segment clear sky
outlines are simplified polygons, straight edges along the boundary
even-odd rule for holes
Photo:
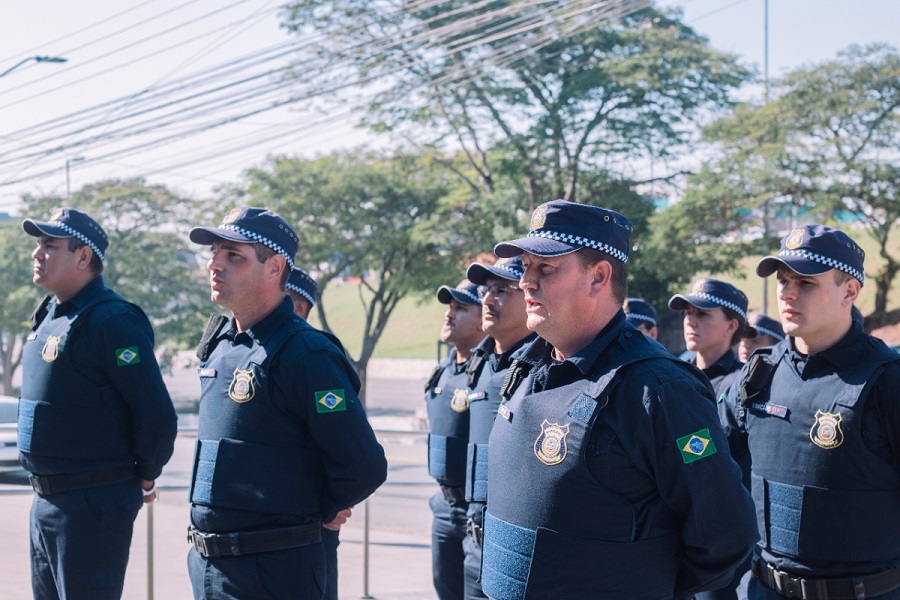
[[[286,67],[289,58],[264,53],[291,39],[278,26],[278,0],[111,0],[27,2],[0,0],[0,72],[34,56],[63,56],[69,61],[61,64],[28,62],[0,79],[0,211],[15,210],[20,194],[65,193],[67,160],[72,189],[103,178],[142,176],[186,194],[208,194],[216,186],[238,181],[243,169],[262,163],[267,155],[286,153],[309,155],[364,144],[367,136],[351,128],[355,116],[344,106],[334,109],[334,97],[311,100],[272,110],[265,110],[284,95],[285,86],[270,77],[266,88],[235,87],[167,110],[169,116],[162,119],[159,112],[141,112],[162,104],[140,91],[163,85],[195,85],[197,90],[211,90],[196,80],[205,73],[227,79],[218,68],[243,58],[272,56],[265,64],[274,69]],[[795,67],[828,59],[849,45],[885,42],[900,49],[900,0],[769,0],[769,74],[774,78]],[[686,22],[708,37],[714,47],[735,53],[762,74],[764,50],[764,0],[662,0],[661,5],[682,7]],[[130,114],[133,127],[145,119],[153,135],[118,132],[119,123],[109,117]],[[106,124],[89,131],[99,140],[116,137],[116,141],[70,147],[77,129],[92,127],[101,122]],[[217,123],[255,110],[259,114],[221,127]],[[129,103],[101,104],[131,96]],[[244,90],[249,100],[240,101]]]

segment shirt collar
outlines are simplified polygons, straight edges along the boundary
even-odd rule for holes
[[[740,368],[741,364],[733,350],[730,349],[714,363],[702,371],[710,378],[716,377],[728,374]],[[696,357],[690,361],[696,366]]]
[[[595,338],[585,347],[564,361],[572,364],[580,370],[586,376],[598,360],[600,356],[613,340],[617,338],[627,324],[624,311],[620,309]],[[548,365],[554,362],[552,353],[553,347],[545,339],[537,338],[532,342],[524,347],[513,357],[519,360],[534,365]]]
[[[847,334],[832,346],[826,349],[809,356],[809,359],[820,359],[826,361],[835,367],[840,368],[851,364],[855,364],[860,358],[865,348],[866,335],[861,324],[855,321],[851,323],[851,327]],[[791,348],[794,353],[799,354],[795,349],[793,337],[791,339]]]
[[[56,304],[53,315],[58,316],[66,313],[74,308],[81,308],[91,300],[94,295],[102,291],[105,287],[102,276],[98,276],[90,281],[84,286],[73,296],[64,302]],[[54,303],[58,301],[54,296]]]
[[[280,329],[285,319],[295,316],[293,312],[293,304],[291,298],[285,295],[280,305],[258,322],[251,327],[240,333],[236,333],[237,330],[233,315],[229,320],[228,334],[236,341],[241,334],[245,334],[252,339],[263,345]]]

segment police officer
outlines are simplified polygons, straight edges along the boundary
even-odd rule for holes
[[[766,315],[759,313],[749,313],[748,324],[743,333],[738,348],[738,359],[745,364],[756,349],[775,345],[784,339],[784,333],[780,322]]]
[[[469,503],[467,528],[469,536],[464,543],[466,558],[466,599],[485,598],[480,584],[482,557],[483,512],[487,498],[487,469],[489,436],[500,402],[500,389],[510,365],[512,354],[536,336],[527,328],[524,294],[517,284],[523,273],[521,256],[499,259],[494,265],[472,263],[467,270],[467,279],[477,284],[482,303],[482,328],[488,336],[475,349],[468,370],[468,380],[470,408],[469,435],[466,468],[466,498]]]
[[[850,312],[864,282],[864,251],[841,230],[819,225],[809,225],[795,229],[782,239],[779,254],[761,259],[756,271],[761,278],[776,274],[778,308],[786,339],[773,347],[757,350],[726,398],[732,417],[728,433],[736,454],[749,449],[752,460],[752,488],[761,539],[754,553],[748,596],[754,599],[805,598],[812,599],[900,599],[900,404],[895,400],[900,380],[900,357],[880,341],[865,334],[860,324],[853,322]]]
[[[626,296],[626,265],[632,224],[620,214],[602,208],[556,200],[539,206],[532,215],[529,236],[496,245],[498,257],[523,256],[524,273],[518,286],[524,290],[528,328],[541,336],[518,352],[502,391],[504,398],[490,436],[488,479],[489,496],[484,526],[483,590],[494,599],[563,598],[569,600],[681,598],[726,584],[756,540],[752,504],[719,426],[709,384],[694,367],[671,356],[657,343],[627,326],[622,306]]]
[[[656,317],[656,312],[652,305],[640,298],[626,298],[623,308],[627,322],[631,324],[645,335],[655,340],[658,339],[658,331]]]
[[[143,502],[156,500],[155,481],[173,453],[177,416],[155,360],[153,330],[143,311],[103,285],[102,270],[109,239],[101,226],[88,214],[66,207],[54,213],[47,222],[27,218],[22,225],[26,233],[37,238],[32,281],[49,292],[32,317],[32,327],[23,351],[23,373],[18,422],[18,444],[21,465],[28,471],[36,494],[31,511],[32,586],[34,598],[108,599],[121,597],[132,535],[133,523]]]
[[[195,599],[250,598],[321,598],[327,589],[321,527],[340,524],[339,512],[367,498],[386,479],[386,461],[357,396],[359,380],[337,344],[292,312],[292,303],[284,290],[298,245],[297,235],[279,215],[262,208],[243,207],[230,210],[219,227],[196,227],[189,233],[192,242],[212,246],[212,256],[208,263],[212,300],[231,311],[231,318],[212,316],[199,346],[201,389],[198,437],[190,496],[191,510],[189,569]]]
[[[717,398],[736,378],[741,365],[733,348],[739,341],[746,326],[748,302],[747,296],[732,284],[712,278],[704,277],[693,280],[688,295],[674,295],[669,301],[669,309],[683,312],[684,339],[687,349],[697,353],[691,360],[710,380]]]
[[[290,275],[285,287],[287,293],[292,300],[294,313],[306,320],[308,320],[309,313],[316,302],[316,296],[318,292],[318,286],[315,280],[310,276],[308,272],[298,266],[294,266],[291,270]]]
[[[437,301],[447,306],[440,332],[440,339],[452,346],[447,358],[436,367],[425,386],[425,400],[429,423],[428,454],[428,472],[438,483],[441,489],[428,502],[433,513],[432,530],[432,572],[435,589],[440,600],[460,600],[465,597],[463,541],[466,537],[466,521],[465,480],[466,448],[469,432],[469,406],[466,370],[474,347],[484,336],[481,325],[481,306],[476,285],[464,279],[455,288],[444,285],[437,290]]]
[[[292,301],[294,313],[307,321],[308,316],[316,301],[318,286],[315,280],[303,269],[295,265],[291,270],[288,281],[285,286],[285,290]],[[338,600],[338,562],[337,551],[339,544],[340,523],[332,523],[323,526],[321,533],[325,559],[327,580],[326,592],[322,600]],[[339,512],[340,521],[344,521],[351,516],[351,509],[347,508]],[[336,337],[330,338],[343,351],[343,346]]]

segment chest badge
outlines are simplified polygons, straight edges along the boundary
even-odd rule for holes
[[[60,336],[49,336],[42,349],[41,356],[44,361],[49,363],[55,361],[58,357],[59,352]]]
[[[567,452],[567,447],[566,438],[569,432],[569,424],[563,425],[556,423],[551,423],[545,419],[541,425],[541,432],[537,438],[534,445],[534,453],[541,462],[549,466],[553,466],[559,464],[566,458]]]
[[[254,384],[255,376],[252,370],[243,370],[235,369],[232,382],[230,384],[228,394],[230,398],[236,402],[241,403],[247,402],[253,398],[255,394]]]
[[[467,389],[455,389],[449,405],[456,413],[462,413],[469,409],[469,395]]]
[[[829,413],[817,410],[815,416],[815,422],[810,431],[810,438],[813,443],[822,448],[830,450],[836,448],[842,444],[843,440],[843,433],[841,427],[842,415],[839,413]]]

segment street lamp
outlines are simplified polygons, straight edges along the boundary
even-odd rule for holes
[[[67,159],[65,163],[66,183],[66,197],[67,201],[71,196],[70,189],[70,164],[83,161],[85,160],[84,157],[79,156]]]
[[[39,55],[25,58],[11,67],[0,73],[0,77],[5,76],[19,67],[33,60],[39,63],[43,62],[54,63],[65,63],[68,59],[64,57],[54,56],[45,56]]]

